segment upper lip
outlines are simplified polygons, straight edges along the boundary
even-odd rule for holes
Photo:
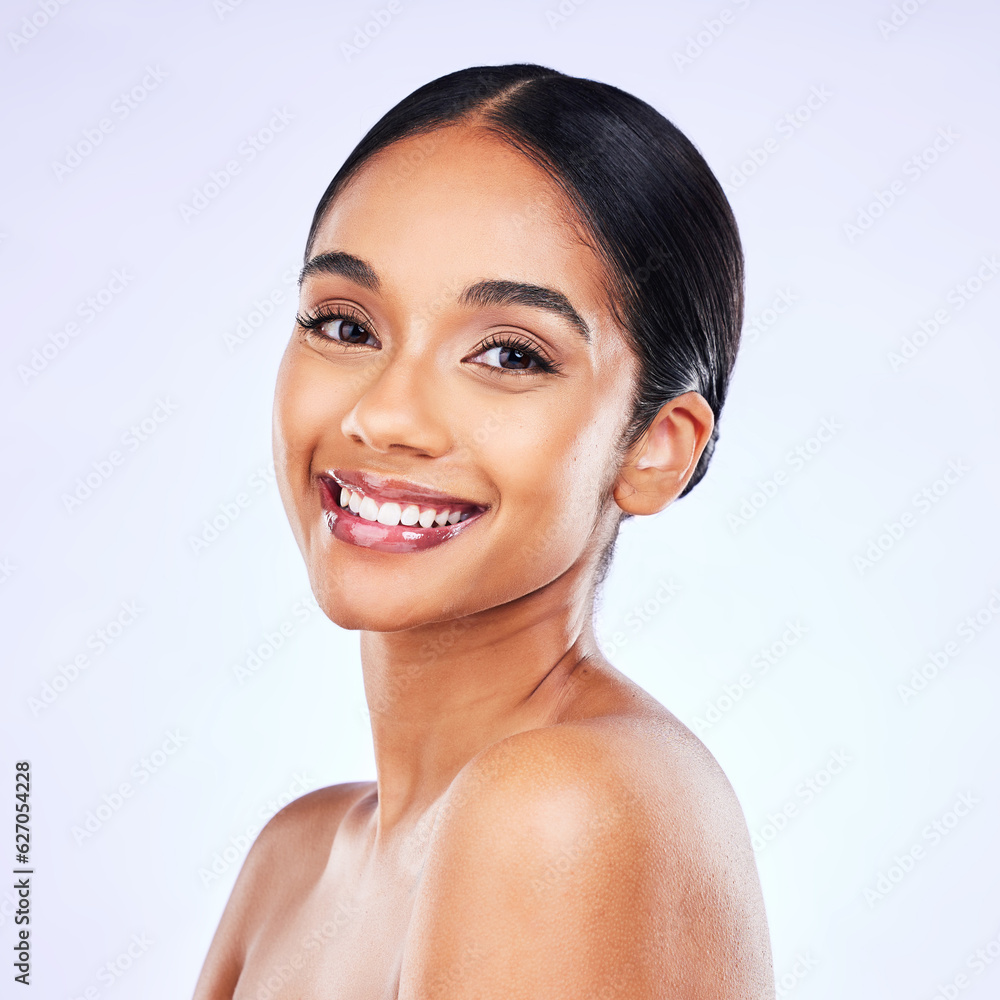
[[[487,505],[451,494],[439,491],[425,485],[360,470],[333,469],[320,473],[320,477],[328,479],[337,485],[382,502],[393,501],[403,504],[408,502],[441,509],[445,507],[484,510]]]

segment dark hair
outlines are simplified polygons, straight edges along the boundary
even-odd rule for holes
[[[689,390],[699,391],[711,407],[717,424],[683,496],[703,477],[718,437],[718,424],[738,346],[743,316],[743,256],[735,218],[719,183],[694,145],[668,120],[647,103],[615,87],[532,64],[473,67],[451,73],[422,86],[389,110],[359,142],[329,185],[317,207],[307,240],[306,259],[310,256],[316,233],[329,205],[344,185],[371,157],[394,142],[468,120],[490,130],[545,169],[568,196],[594,237],[611,282],[610,306],[631,338],[641,367],[625,444],[635,443],[664,403]]]

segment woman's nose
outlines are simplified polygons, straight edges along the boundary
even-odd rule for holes
[[[445,405],[447,394],[440,382],[440,362],[430,357],[428,352],[422,357],[401,353],[389,358],[370,375],[354,405],[344,416],[341,427],[344,435],[380,453],[403,449],[432,457],[442,456],[451,449],[453,438],[449,430]]]

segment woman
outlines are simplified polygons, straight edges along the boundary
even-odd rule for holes
[[[736,349],[742,317],[742,256],[735,222],[719,185],[694,147],[653,108],[615,88],[529,64],[465,69],[422,87],[386,114],[352,152],[317,207],[307,244],[296,327],[278,372],[273,445],[282,498],[322,610],[340,627],[359,630],[378,781],[335,786],[306,795],[281,811],[259,836],[237,881],[197,986],[196,1000],[294,998],[532,998],[773,998],[770,946],[754,858],[739,803],[714,759],[687,728],[601,656],[592,628],[593,603],[623,517],[656,513],[689,490],[705,472]]]

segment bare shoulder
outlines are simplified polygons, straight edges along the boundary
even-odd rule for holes
[[[445,799],[411,933],[399,1000],[415,997],[626,996],[638,999],[665,996],[751,1000],[773,997],[770,946],[757,872],[742,811],[731,785],[706,747],[662,706],[623,711],[523,732],[492,745],[467,764]]]
[[[281,908],[286,898],[294,896],[320,874],[341,821],[351,806],[373,791],[374,782],[340,784],[319,789],[302,796],[288,804],[272,817],[258,835],[244,862],[208,952],[194,995],[194,1000],[230,1000],[250,945],[265,918]]]
[[[468,822],[482,812],[488,819],[498,806],[512,821],[541,833],[550,828],[534,821],[556,812],[565,824],[571,818],[591,825],[598,819],[622,826],[620,842],[623,849],[646,837],[672,846],[675,863],[689,855],[704,863],[709,852],[719,850],[728,863],[739,857],[750,863],[756,877],[752,850],[742,810],[732,786],[712,754],[696,735],[656,702],[637,711],[619,711],[522,732],[491,745],[464,768],[451,792],[451,812],[462,806]]]

